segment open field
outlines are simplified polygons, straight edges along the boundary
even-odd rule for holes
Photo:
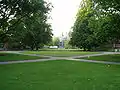
[[[0,53],[0,62],[5,61],[11,61],[24,60],[30,60],[39,59],[43,59],[43,57],[33,56],[22,55],[18,54],[4,53]]]
[[[84,58],[81,59],[93,60],[106,61],[116,62],[120,62],[120,54],[111,54],[107,55],[97,56],[93,56]]]
[[[90,54],[99,54],[99,52],[90,52],[76,51],[58,51],[60,50],[56,51],[52,50],[54,51],[26,51],[22,53],[29,54],[36,54],[48,56],[58,56],[62,57],[73,56],[78,56]]]
[[[0,73],[1,71],[0,78],[0,90],[119,90],[120,88],[120,66],[118,65],[110,65],[98,64],[88,63],[73,61],[66,61],[60,60],[58,61],[51,61],[35,63],[14,64],[8,65],[0,65]]]

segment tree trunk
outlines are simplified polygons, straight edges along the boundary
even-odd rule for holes
[[[8,49],[8,42],[5,42],[4,47],[3,47],[6,52]]]
[[[36,51],[40,50],[39,49],[39,47],[36,47]]]
[[[86,48],[82,48],[84,49],[85,52],[86,50]]]
[[[34,50],[34,46],[32,44],[31,48],[32,52]]]

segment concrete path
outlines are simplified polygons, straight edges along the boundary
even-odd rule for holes
[[[81,59],[70,59],[70,60],[83,62],[95,63],[106,64],[119,65],[120,65],[120,62],[114,62],[102,61],[89,60]]]
[[[42,57],[46,57],[49,59],[44,59],[30,60],[26,60],[12,61],[4,62],[0,62],[0,64],[8,64],[21,63],[25,63],[28,62],[26,63],[31,62],[38,62],[47,61],[60,60],[70,60],[84,62],[96,63],[107,64],[111,64],[120,65],[120,63],[118,62],[114,62],[100,61],[90,60],[78,59],[76,58],[88,57],[93,56],[97,56],[111,54],[120,54],[119,52],[102,52],[99,54],[95,54],[87,55],[77,56],[65,57],[61,57],[47,56],[43,56]],[[20,52],[12,51],[7,51],[7,53],[14,53],[19,54],[32,56],[36,56],[41,57],[41,56],[36,54],[25,54]]]

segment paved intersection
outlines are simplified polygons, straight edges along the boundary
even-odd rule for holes
[[[120,63],[116,62],[112,62],[102,61],[88,60],[80,59],[76,59],[79,58],[84,57],[97,56],[111,54],[120,54],[118,51],[118,53],[116,52],[101,52],[100,54],[96,54],[88,55],[79,56],[65,57],[61,57],[47,56],[43,56],[46,57],[50,57],[47,59],[43,59],[31,60],[27,60],[13,61],[4,62],[0,62],[0,64],[9,64],[22,63],[26,63],[30,62],[28,63],[33,62],[40,62],[47,61],[60,60],[70,60],[83,62],[96,63],[107,64],[111,64],[120,65]],[[26,54],[16,51],[9,51],[6,53],[15,53],[24,55],[35,56],[39,56],[41,55],[31,54]]]

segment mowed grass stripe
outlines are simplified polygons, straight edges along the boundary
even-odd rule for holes
[[[43,59],[44,57],[33,56],[23,55],[18,54],[6,53],[0,53],[0,62],[8,61],[12,61],[23,60],[30,60],[39,59]]]
[[[120,62],[120,54],[108,54],[110,55],[105,55],[97,56],[93,56],[82,58],[83,59],[92,60],[105,61],[116,62]]]

